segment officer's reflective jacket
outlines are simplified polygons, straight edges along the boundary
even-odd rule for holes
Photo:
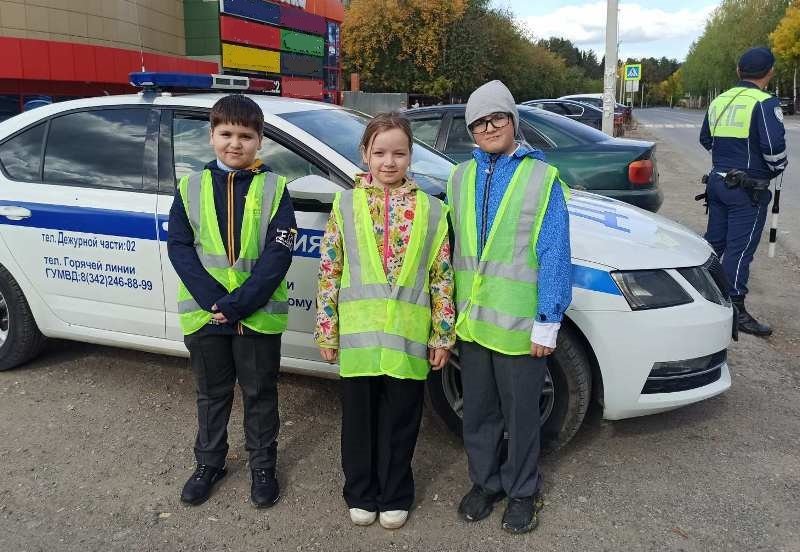
[[[703,122],[699,142],[712,153],[713,170],[724,171],[731,169],[742,169],[752,178],[771,179],[783,172],[787,165],[783,118],[779,99],[761,90],[753,83],[746,81],[740,81],[737,86],[725,92],[716,98],[709,107]]]

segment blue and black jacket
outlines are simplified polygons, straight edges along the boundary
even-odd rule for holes
[[[215,303],[228,320],[228,324],[216,325],[210,324],[200,331],[217,334],[256,334],[238,322],[265,305],[285,277],[292,261],[293,244],[285,239],[275,239],[281,236],[296,235],[297,225],[291,199],[287,189],[283,194],[276,213],[268,227],[266,244],[249,277],[241,287],[229,293],[204,269],[196,252],[194,244],[195,236],[187,216],[180,194],[177,190],[170,212],[167,247],[170,260],[178,276],[201,307],[209,312]],[[249,168],[238,170],[227,170],[215,160],[205,166],[212,174],[215,207],[221,236],[227,252],[236,258],[240,250],[240,239],[245,199],[254,175],[270,170],[258,160]]]
[[[701,130],[699,141],[704,148],[712,152],[712,163],[715,171],[726,172],[731,169],[739,169],[745,171],[751,178],[762,179],[772,179],[782,173],[788,164],[786,152],[785,132],[780,101],[777,97],[771,97],[758,103],[752,114],[748,138],[713,137],[710,130],[708,113],[706,113]],[[740,81],[736,87],[759,89],[757,85],[749,81]]]

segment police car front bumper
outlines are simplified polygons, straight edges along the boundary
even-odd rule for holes
[[[726,352],[731,340],[732,306],[696,300],[692,303],[674,307],[644,311],[613,312],[571,312],[570,316],[592,344],[602,374],[604,418],[614,420],[663,412],[712,397],[729,389],[731,381]]]

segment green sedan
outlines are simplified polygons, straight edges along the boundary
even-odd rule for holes
[[[663,195],[658,185],[658,174],[654,143],[638,140],[612,138],[601,132],[563,116],[519,104],[520,124],[520,138],[532,146],[544,151],[547,161],[558,168],[565,183],[572,188],[584,190],[621,200],[653,212],[659,209],[663,201]],[[464,118],[465,105],[442,105],[408,110],[403,114],[410,120],[415,137],[459,162],[469,159],[475,144],[467,130]]]

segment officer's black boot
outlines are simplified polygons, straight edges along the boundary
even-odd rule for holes
[[[766,337],[772,335],[772,329],[767,325],[761,323],[752,316],[746,309],[744,303],[744,296],[731,297],[733,303],[737,310],[737,324],[739,331],[761,337]]]

